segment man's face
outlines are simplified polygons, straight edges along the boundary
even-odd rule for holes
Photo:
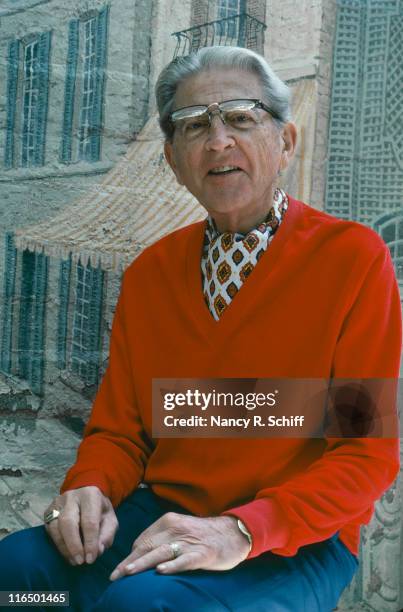
[[[213,115],[210,129],[200,138],[187,140],[179,129],[175,130],[173,142],[165,144],[165,154],[180,184],[185,185],[217,222],[219,229],[248,229],[247,225],[258,222],[264,218],[270,207],[278,171],[286,167],[295,145],[295,127],[291,123],[279,129],[265,110],[258,110],[260,121],[250,130],[242,131],[224,125],[219,116]],[[262,99],[262,88],[257,76],[246,71],[217,69],[203,72],[186,80],[178,87],[174,102],[174,109],[235,99]],[[224,166],[236,166],[237,170],[214,175],[213,170]],[[237,228],[226,227],[219,228],[231,217]]]

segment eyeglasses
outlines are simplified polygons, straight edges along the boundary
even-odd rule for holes
[[[171,113],[169,117],[171,123],[181,134],[186,140],[193,140],[207,133],[211,125],[212,116],[215,114],[219,115],[224,125],[227,125],[239,131],[247,131],[253,129],[257,124],[261,123],[261,116],[258,111],[261,109],[267,112],[275,119],[280,119],[279,116],[260,100],[256,99],[234,99],[208,105],[198,105],[180,108]]]

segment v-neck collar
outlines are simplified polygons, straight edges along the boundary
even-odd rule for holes
[[[189,303],[191,314],[200,330],[210,338],[213,345],[217,339],[217,335],[227,336],[234,328],[242,323],[242,319],[248,315],[248,305],[251,301],[251,297],[257,290],[262,280],[266,279],[275,272],[281,252],[303,209],[302,203],[288,196],[289,206],[286,214],[272,241],[260,259],[249,278],[244,283],[242,288],[223,313],[218,321],[214,319],[209,310],[203,294],[200,264],[202,255],[206,221],[199,223],[189,235],[186,266],[187,288],[189,295]]]

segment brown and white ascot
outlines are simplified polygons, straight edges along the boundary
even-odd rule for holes
[[[265,220],[246,234],[228,232],[220,233],[213,219],[209,216],[207,220],[201,264],[202,273],[203,291],[207,305],[213,317],[217,321],[231,302],[253,270],[270,243],[282,221],[288,206],[288,199],[284,191],[276,188],[273,199],[273,204]]]

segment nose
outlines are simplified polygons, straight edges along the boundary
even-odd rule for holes
[[[218,114],[214,114],[211,119],[208,135],[206,142],[206,149],[209,151],[221,151],[235,146],[234,138],[227,126],[223,122],[221,116]]]

